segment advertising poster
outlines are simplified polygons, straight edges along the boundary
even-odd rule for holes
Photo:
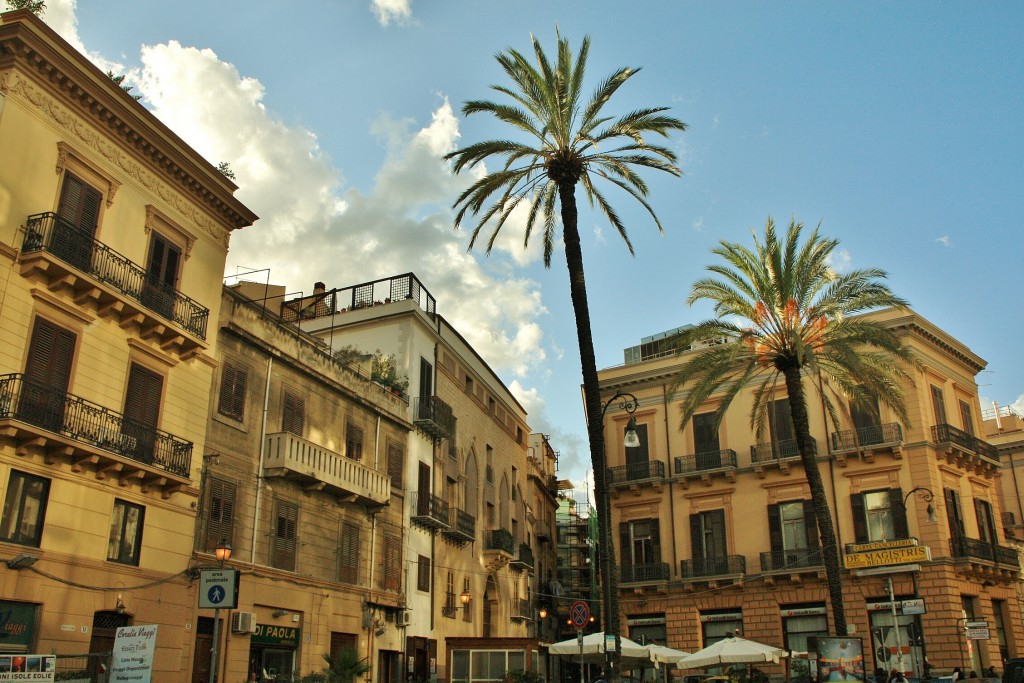
[[[108,679],[109,683],[151,683],[152,675],[153,657],[156,645],[157,625],[147,625],[143,626],[125,626],[117,629],[113,652],[111,671]]]
[[[863,682],[865,678],[863,646],[861,639],[857,638],[835,637],[819,637],[815,639],[809,639],[808,648],[816,650],[817,670],[816,683]]]
[[[0,682],[15,681],[29,681],[37,683],[52,683],[55,679],[55,667],[56,659],[53,655],[37,654],[27,654],[23,655],[0,655]]]

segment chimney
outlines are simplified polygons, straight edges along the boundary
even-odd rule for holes
[[[326,291],[326,287],[325,283],[321,282],[315,282],[314,287],[313,294],[321,294]]]

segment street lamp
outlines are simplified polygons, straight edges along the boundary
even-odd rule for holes
[[[936,522],[937,520],[934,507],[932,503],[934,499],[934,494],[929,488],[921,486],[915,486],[904,496],[903,506],[905,510],[907,503],[912,494],[917,493],[919,498],[928,504],[926,510],[929,522]]]
[[[607,475],[604,475],[605,488],[595,487],[595,496],[598,508],[599,536],[601,548],[601,575],[603,599],[602,624],[606,640],[610,636],[614,636],[614,648],[606,648],[606,674],[609,680],[616,681],[621,680],[619,654],[621,646],[619,626],[617,583],[613,589],[613,570],[612,562],[614,555],[612,541],[610,513],[610,497],[607,490]],[[623,441],[625,448],[635,448],[641,445],[637,430],[637,423],[633,416],[638,406],[638,398],[629,392],[617,391],[602,406],[601,419],[602,431],[604,426],[604,419],[610,406],[618,400],[618,408],[630,415]],[[607,452],[603,456],[603,464],[607,469]]]
[[[220,607],[215,608],[213,641],[211,649],[211,658],[209,683],[216,683],[217,677],[218,655],[218,648],[220,637],[220,622],[219,617]],[[219,563],[220,568],[223,569],[226,561],[230,559],[232,552],[232,547],[226,539],[222,539],[215,547],[215,555]]]
[[[452,606],[446,606],[442,607],[442,615],[450,617],[454,616],[457,611],[461,609],[468,609],[472,599],[472,596],[467,587],[459,596],[459,600],[462,605],[458,607]]]

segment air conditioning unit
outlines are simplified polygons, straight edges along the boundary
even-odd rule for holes
[[[409,610],[401,610],[396,613],[395,618],[396,625],[399,627],[405,627],[409,625],[411,616]]]
[[[232,632],[237,634],[252,633],[256,633],[256,614],[249,612],[236,612],[232,614],[231,625]]]

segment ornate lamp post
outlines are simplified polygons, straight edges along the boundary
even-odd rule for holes
[[[602,621],[606,642],[610,637],[614,637],[614,645],[611,649],[606,646],[606,677],[612,681],[621,681],[620,666],[620,658],[621,642],[620,638],[617,578],[613,576],[613,551],[610,514],[610,497],[607,489],[607,475],[604,476],[605,488],[595,487],[595,496],[598,508],[599,540],[601,547],[600,569],[602,586]],[[602,428],[607,411],[612,404],[618,401],[618,408],[627,412],[630,416],[624,437],[624,446],[632,449],[641,445],[633,415],[638,407],[638,399],[630,392],[616,391],[616,393],[603,404],[601,416]],[[607,456],[605,452],[604,463],[607,468]]]
[[[209,683],[216,683],[217,679],[218,655],[218,648],[220,637],[220,624],[219,617],[220,607],[214,609],[214,626],[213,641],[211,651],[210,676]],[[226,561],[230,559],[232,552],[232,547],[226,539],[222,539],[215,548],[215,555],[219,563],[222,570]]]

